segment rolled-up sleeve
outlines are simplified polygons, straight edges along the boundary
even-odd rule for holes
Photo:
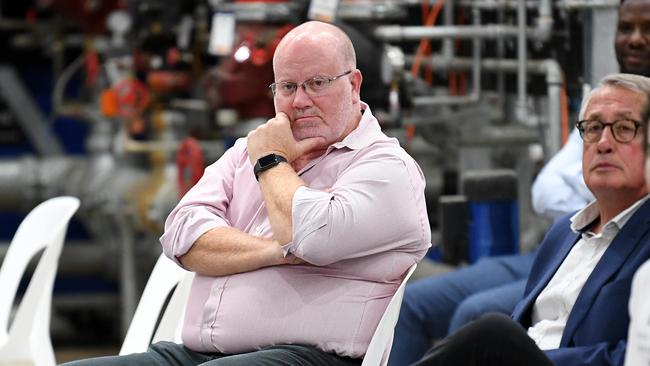
[[[431,237],[424,197],[424,177],[416,162],[406,155],[372,152],[355,160],[338,178],[334,186],[325,191],[304,187],[299,188],[293,198],[292,209],[293,241],[284,247],[286,253],[291,253],[313,265],[327,265],[341,260],[360,257],[393,250],[408,252],[420,252],[429,247]]]
[[[232,194],[236,160],[241,158],[242,141],[240,140],[216,162],[205,169],[204,174],[196,185],[190,189],[166,219],[164,232],[160,239],[164,254],[181,266],[183,266],[177,259],[188,252],[196,240],[208,230],[219,227],[230,226],[226,213]]]

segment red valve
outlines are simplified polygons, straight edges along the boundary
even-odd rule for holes
[[[98,54],[93,50],[86,50],[84,57],[84,61],[86,73],[86,77],[85,82],[86,86],[90,87],[94,87],[96,84],[100,69],[101,68]]]
[[[143,112],[148,106],[150,99],[149,93],[143,83],[137,79],[133,78],[130,78],[122,80],[113,86],[117,100],[118,112],[119,116],[126,118],[132,118]]]
[[[204,161],[200,146],[197,140],[191,137],[187,137],[181,141],[176,158],[178,173],[178,181],[179,197],[184,196],[190,188],[194,186],[199,180],[203,174],[204,170]]]

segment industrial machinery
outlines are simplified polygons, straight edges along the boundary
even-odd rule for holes
[[[456,193],[463,174],[472,169],[511,169],[517,173],[522,244],[532,244],[541,230],[530,209],[528,194],[536,170],[561,146],[573,124],[571,119],[582,95],[582,87],[617,69],[612,48],[618,0],[432,0],[250,1],[201,0],[181,1],[145,0],[36,0],[0,3],[0,37],[4,51],[0,61],[0,212],[22,212],[51,196],[66,194],[80,197],[82,206],[77,217],[87,234],[80,245],[69,245],[63,252],[61,272],[88,274],[96,271],[116,284],[121,324],[129,323],[140,291],[142,268],[151,268],[160,251],[157,242],[164,220],[179,198],[201,175],[204,167],[217,159],[236,139],[274,115],[269,86],[273,79],[271,59],[279,40],[292,27],[308,19],[323,19],[340,25],[352,38],[364,78],[361,98],[369,104],[387,134],[397,137],[419,162],[427,178],[427,202],[434,233],[438,226],[437,207],[439,196]]]

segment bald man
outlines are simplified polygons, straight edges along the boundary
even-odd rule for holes
[[[276,49],[273,61],[275,82],[269,86],[274,96],[275,116],[240,140],[216,162],[207,168],[201,180],[183,198],[167,219],[161,242],[165,254],[179,265],[196,273],[188,302],[183,331],[183,345],[162,342],[153,344],[146,353],[73,362],[77,365],[347,365],[360,364],[379,320],[408,268],[422,259],[430,245],[430,228],[425,207],[423,174],[413,159],[401,148],[396,140],[383,134],[368,105],[360,100],[361,72],[357,69],[355,52],[349,38],[337,27],[322,22],[308,22],[295,28],[284,37]]]

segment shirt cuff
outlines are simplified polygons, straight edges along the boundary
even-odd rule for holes
[[[332,196],[330,193],[310,188],[305,186],[300,186],[294,194],[292,205],[292,236],[293,240],[289,243],[285,244],[282,248],[285,255],[292,254],[302,258],[303,254],[300,249],[301,244],[310,234],[327,225],[328,217],[328,206]]]

